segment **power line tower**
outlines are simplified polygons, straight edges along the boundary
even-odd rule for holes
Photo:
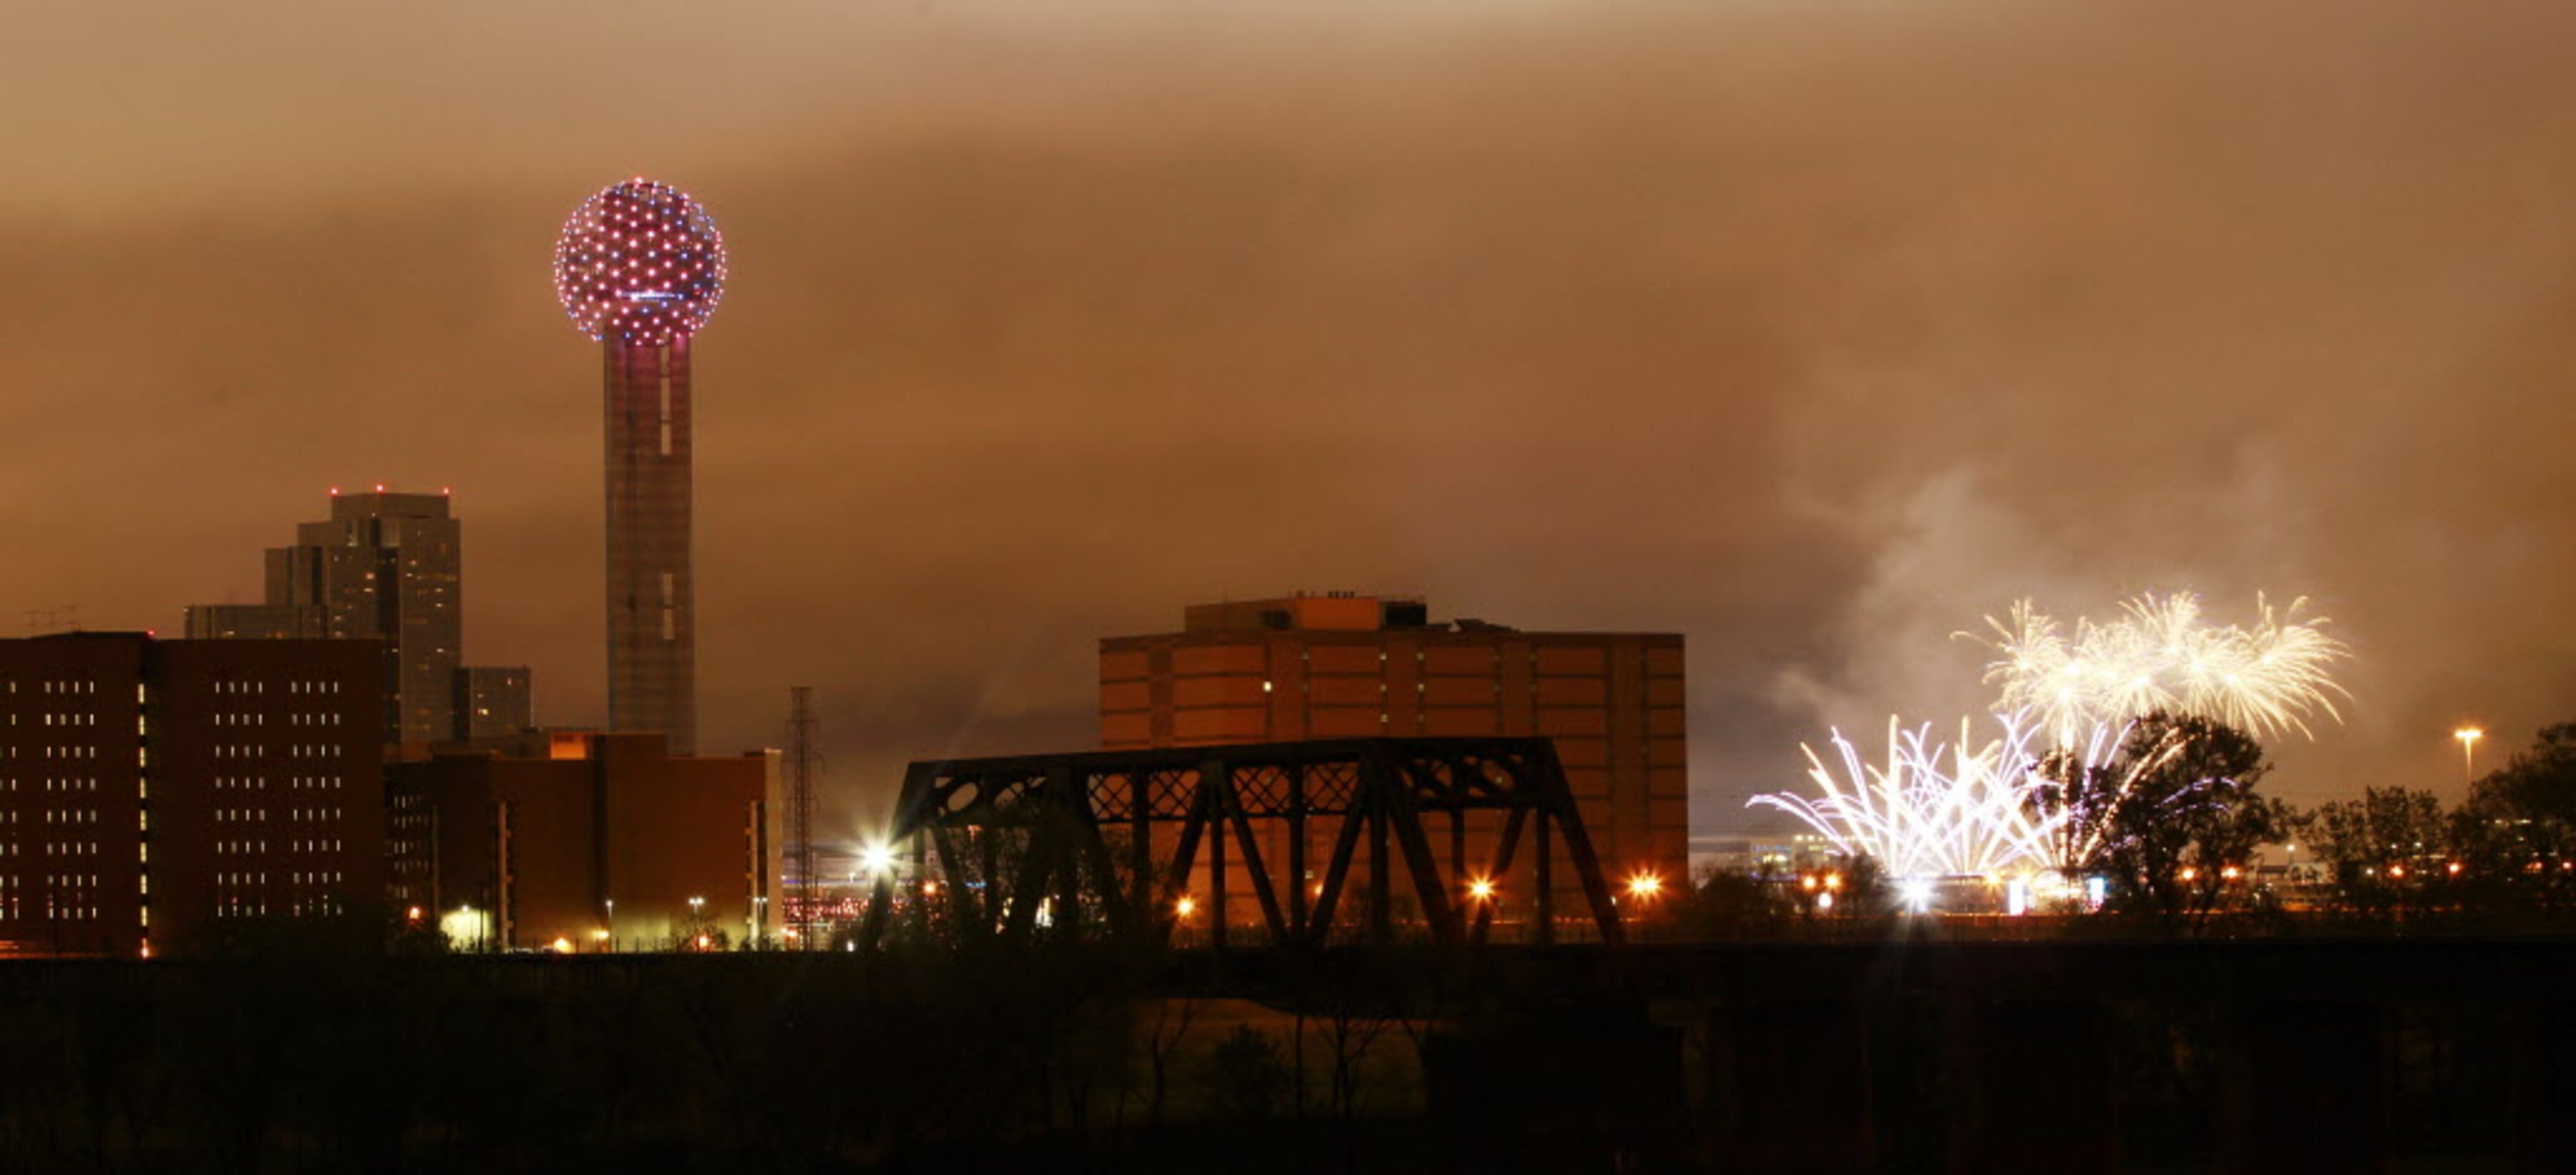
[[[812,707],[813,686],[795,686],[791,688],[791,714],[788,721],[788,764],[789,774],[786,818],[786,868],[792,880],[789,887],[787,921],[798,949],[807,949],[815,937],[817,904],[815,848],[812,837],[815,784],[822,762],[816,747],[815,731],[817,723]]]

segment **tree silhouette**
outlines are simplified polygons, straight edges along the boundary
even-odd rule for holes
[[[2030,802],[2033,814],[2055,827],[2060,869],[2068,875],[2101,874],[2112,880],[2114,908],[2150,915],[2170,926],[2187,922],[2196,928],[2229,891],[2256,845],[2279,837],[2287,819],[2286,807],[2252,791],[2269,769],[2260,744],[2244,731],[2208,717],[2155,713],[2133,723],[2114,757],[2096,764],[2072,752],[2059,752],[2040,763]]]

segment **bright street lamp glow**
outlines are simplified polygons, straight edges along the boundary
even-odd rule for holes
[[[895,858],[891,847],[881,843],[873,843],[864,847],[859,854],[859,863],[862,872],[872,875],[884,875],[892,870]]]

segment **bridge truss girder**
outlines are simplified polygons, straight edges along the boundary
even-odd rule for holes
[[[1236,872],[1249,887],[1272,945],[1294,949],[1325,946],[1358,863],[1367,867],[1363,933],[1376,944],[1394,937],[1394,878],[1401,872],[1431,937],[1442,944],[1481,943],[1490,933],[1497,902],[1470,894],[1475,878],[1504,878],[1531,840],[1539,943],[1555,934],[1554,856],[1558,839],[1603,942],[1622,937],[1608,886],[1551,741],[1544,738],[1372,738],[913,762],[897,802],[890,840],[910,856],[914,879],[945,878],[938,903],[959,934],[1025,939],[1035,934],[1043,907],[1054,937],[1101,935],[1168,943],[1181,916],[1175,904],[1202,869],[1208,886],[1210,945],[1224,950]],[[895,905],[893,879],[880,876],[860,936],[871,946],[881,940]],[[1470,862],[1467,827],[1473,813],[1499,813],[1502,827]],[[1331,840],[1313,893],[1308,891],[1310,837],[1321,831]],[[1284,825],[1284,853],[1265,852],[1259,828]],[[916,891],[905,903],[926,926],[933,902]],[[1444,868],[1433,825],[1445,817],[1450,851]]]

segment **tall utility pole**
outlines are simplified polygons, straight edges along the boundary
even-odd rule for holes
[[[799,949],[808,949],[816,934],[815,854],[812,833],[815,781],[822,765],[814,734],[817,722],[812,707],[813,686],[791,686],[791,710],[787,732],[789,772],[785,836],[786,869],[790,877],[788,923]]]

